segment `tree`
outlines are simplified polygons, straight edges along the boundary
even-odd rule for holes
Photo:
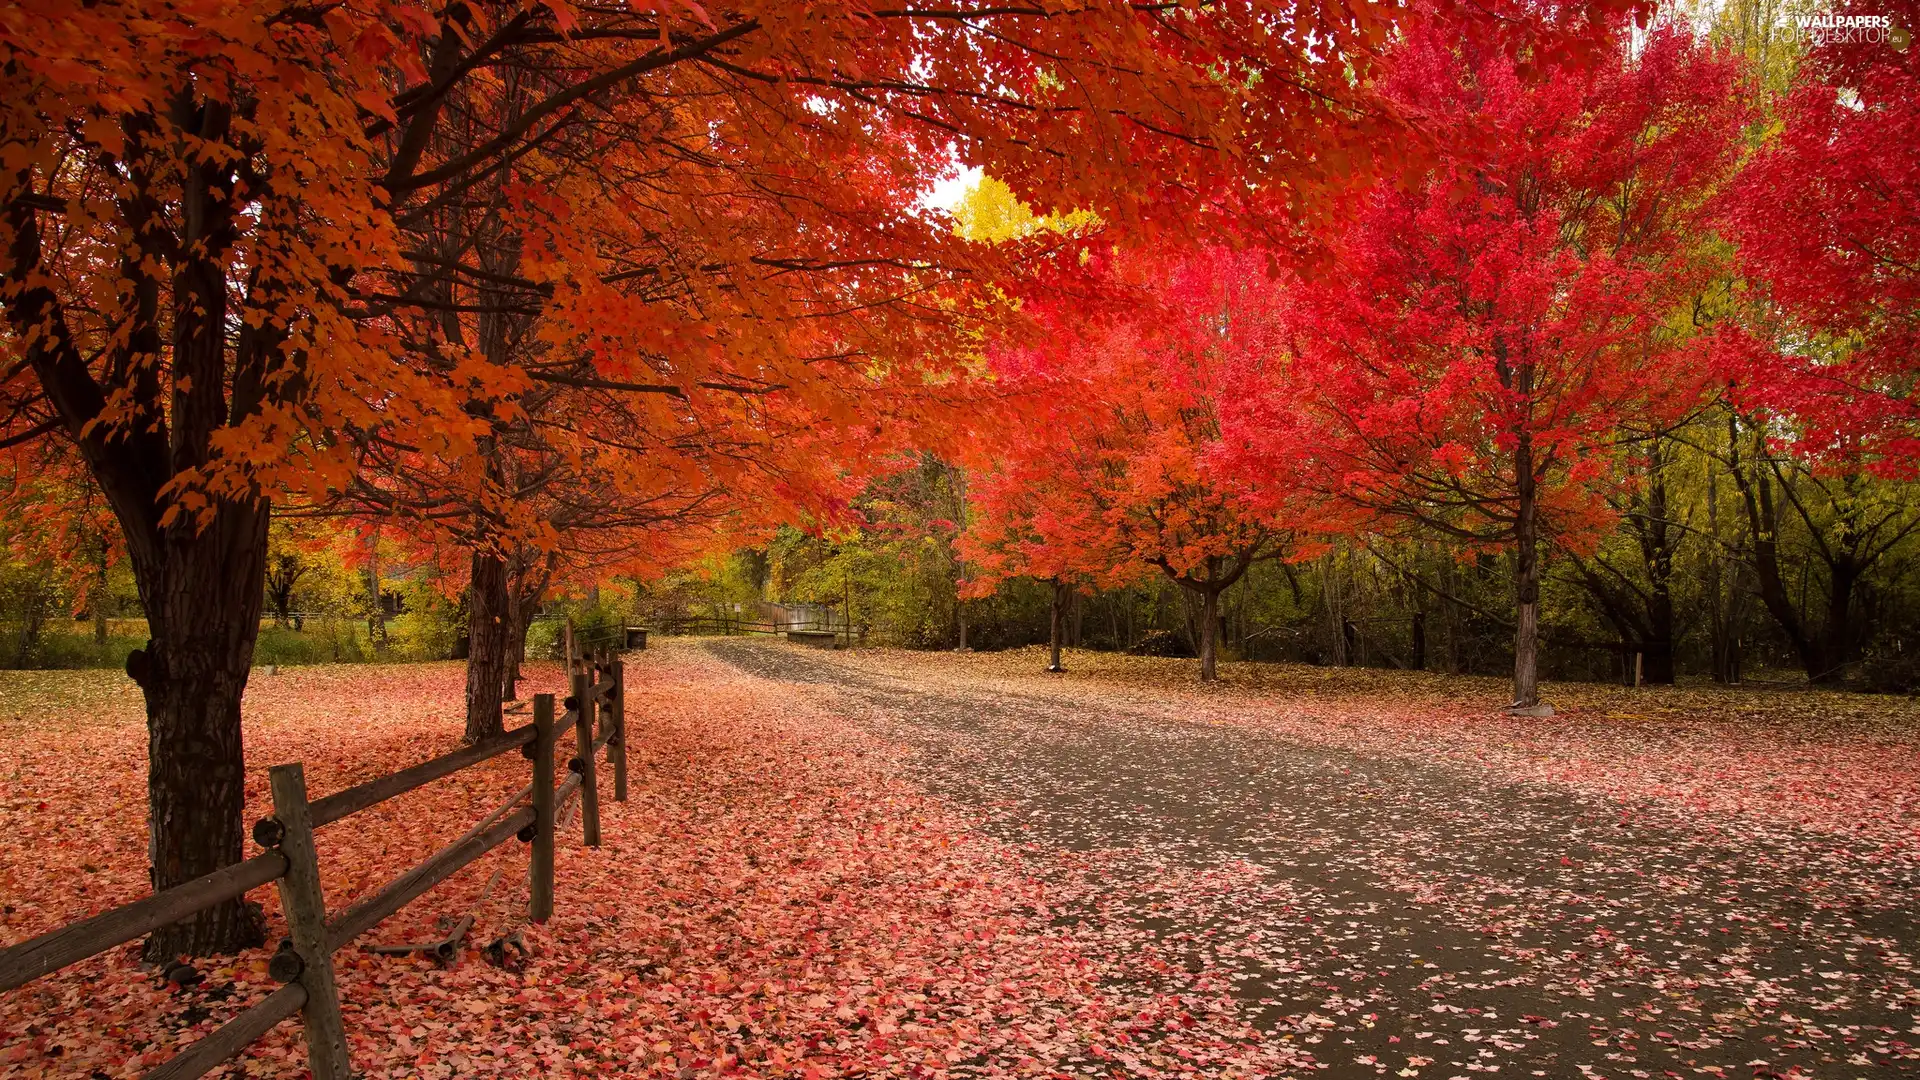
[[[1920,420],[1911,391],[1920,353],[1920,52],[1897,39],[1920,24],[1920,3],[1840,3],[1831,16],[1872,20],[1853,32],[1814,37],[1783,105],[1775,132],[1744,167],[1727,200],[1727,230],[1739,245],[1739,263],[1767,303],[1751,313],[1747,337],[1728,346],[1727,369],[1742,407],[1777,414],[1794,424],[1793,438],[1808,455],[1889,474],[1912,475],[1920,462]]]
[[[1670,685],[1675,682],[1675,644],[1679,633],[1674,596],[1676,556],[1690,529],[1671,494],[1676,449],[1667,437],[1657,434],[1626,448],[1621,456],[1624,475],[1616,476],[1616,490],[1607,494],[1607,506],[1622,524],[1618,533],[1587,550],[1574,546],[1563,551],[1574,578],[1618,637],[1623,662],[1647,684]]]
[[[1811,683],[1832,684],[1841,681],[1867,638],[1858,613],[1868,593],[1871,574],[1892,558],[1920,528],[1920,513],[1907,486],[1876,478],[1864,467],[1840,468],[1830,459],[1814,463],[1777,447],[1765,424],[1727,417],[1724,457],[1747,522],[1746,562],[1760,600],[1783,633]],[[1807,602],[1808,570],[1821,592]],[[1788,536],[1803,537],[1799,552],[1792,552]],[[1803,566],[1800,575],[1791,572],[1794,560]]]
[[[1257,466],[1263,446],[1316,462],[1315,488],[1371,513],[1381,528],[1406,522],[1511,554],[1515,612],[1513,708],[1536,709],[1541,539],[1584,550],[1610,517],[1601,496],[1612,451],[1683,417],[1701,398],[1700,365],[1675,317],[1713,267],[1702,241],[1709,197],[1730,170],[1744,112],[1731,92],[1737,64],[1674,29],[1655,32],[1637,55],[1617,54],[1610,63],[1530,76],[1529,56],[1463,39],[1436,21],[1416,30],[1396,58],[1386,92],[1436,139],[1433,165],[1409,185],[1383,185],[1363,202],[1349,228],[1334,237],[1328,270],[1305,275],[1293,292],[1296,328],[1287,380],[1243,394],[1228,436]],[[1279,419],[1304,411],[1312,422],[1279,426]]]
[[[1014,404],[988,441],[992,449],[975,486],[976,522],[964,555],[981,569],[975,589],[1016,572],[1054,582],[1053,629],[1057,668],[1060,621],[1068,588],[1126,584],[1143,568],[1156,569],[1195,598],[1202,681],[1216,679],[1221,595],[1259,561],[1293,555],[1301,513],[1285,491],[1290,475],[1272,459],[1262,474],[1222,466],[1219,400],[1227,373],[1272,353],[1280,332],[1278,291],[1263,253],[1204,249],[1161,259],[1138,255],[1090,258],[1086,283],[1068,285],[1065,272],[1043,276],[1023,299],[1023,324],[988,353],[996,387]]]

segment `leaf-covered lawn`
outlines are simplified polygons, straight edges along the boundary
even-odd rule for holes
[[[1307,1059],[1296,1046],[1251,1028],[1225,984],[1202,976],[1164,984],[1132,977],[1139,969],[1176,970],[1181,962],[1143,928],[1055,919],[1048,876],[1067,864],[990,839],[960,814],[897,776],[896,747],[828,710],[829,699],[747,676],[690,647],[670,644],[629,661],[633,799],[604,807],[604,849],[561,844],[557,915],[548,928],[525,931],[526,963],[497,968],[470,951],[448,969],[346,949],[337,958],[354,1065],[368,1076],[569,1075],[1041,1075],[1067,1068],[1110,1074],[1276,1075]],[[113,672],[1,675],[0,808],[0,942],[12,942],[143,893],[143,731],[137,698]],[[132,944],[0,997],[0,1076],[135,1076],[271,989],[264,953],[202,963],[205,981],[183,991],[138,966]],[[459,735],[459,665],[293,669],[253,680],[246,719],[253,814],[265,807],[265,766],[303,759],[316,795],[447,750]],[[458,833],[525,779],[526,763],[510,755],[321,833],[330,906],[342,906]],[[470,940],[481,944],[520,926],[526,851],[512,842],[416,903],[365,940],[392,942],[436,938],[435,917],[479,916]],[[232,1075],[282,1075],[301,1055],[297,1024],[285,1023],[233,1068]],[[506,870],[491,900],[477,901],[495,869]],[[257,894],[282,932],[271,888]]]

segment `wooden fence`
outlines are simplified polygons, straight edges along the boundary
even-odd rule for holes
[[[252,829],[263,853],[186,883],[0,950],[0,993],[12,989],[271,882],[277,884],[290,934],[269,962],[269,974],[284,985],[146,1075],[147,1080],[183,1080],[203,1075],[240,1052],[295,1012],[302,1015],[310,1068],[315,1080],[348,1080],[351,1074],[331,956],[465,866],[514,837],[529,844],[529,919],[544,923],[553,913],[556,817],[578,797],[584,844],[600,845],[598,762],[603,750],[612,762],[616,801],[627,801],[624,669],[616,654],[610,651],[568,657],[570,688],[563,715],[556,717],[554,695],[541,694],[511,712],[531,714],[531,723],[386,776],[310,801],[300,762],[269,769],[274,812]],[[520,792],[451,843],[329,919],[322,891],[314,831],[390,799],[518,748],[531,761],[531,780]],[[556,787],[555,750],[569,726],[576,737],[567,780]],[[429,945],[451,955],[459,936]]]
[[[727,636],[752,636],[759,635],[793,638],[797,636],[821,636],[851,644],[866,641],[868,626],[857,624],[850,628],[844,621],[820,620],[799,620],[781,623],[730,616],[667,616],[656,620],[657,632],[664,635]]]

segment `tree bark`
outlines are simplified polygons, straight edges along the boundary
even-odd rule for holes
[[[1047,671],[1056,673],[1064,671],[1061,658],[1066,584],[1058,578],[1053,583],[1053,590],[1050,611],[1050,661]]]
[[[93,625],[93,636],[96,645],[104,646],[108,639],[108,619],[107,606],[109,598],[108,571],[104,552],[105,544],[103,539],[101,556],[95,577],[91,585],[87,602]]]
[[[1830,562],[1826,619],[1818,645],[1820,657],[1819,669],[1808,671],[1810,681],[1819,685],[1832,685],[1844,681],[1847,663],[1852,659],[1853,633],[1852,602],[1862,571],[1852,558],[1841,557]]]
[[[1516,602],[1514,692],[1513,709],[1531,709],[1539,706],[1538,679],[1538,607],[1539,577],[1536,490],[1530,434],[1522,430],[1518,436],[1515,454],[1517,498],[1515,535],[1516,555]]]
[[[1200,633],[1200,681],[1212,682],[1217,680],[1217,655],[1219,635],[1219,625],[1218,612],[1220,595],[1218,590],[1203,590],[1201,594],[1202,607]]]
[[[508,616],[506,562],[493,552],[477,548],[471,557],[469,631],[470,647],[467,672],[465,737],[470,743],[503,733],[502,707],[509,656],[509,643],[514,635]]]
[[[1333,666],[1346,666],[1349,661],[1348,637],[1346,631],[1346,621],[1343,615],[1340,588],[1337,573],[1337,553],[1329,552],[1321,562],[1322,599],[1327,612],[1330,659]]]
[[[128,671],[144,691],[148,716],[151,885],[157,892],[239,861],[243,856],[244,769],[241,706],[263,606],[267,505],[219,503],[210,524],[198,532],[190,525],[167,530],[159,563],[137,559],[134,567],[155,637],[128,658]],[[256,946],[264,942],[264,924],[257,909],[235,899],[152,933],[142,954],[150,962]]]
[[[125,194],[120,201],[130,242],[121,253],[118,275],[124,325],[107,370],[123,373],[103,388],[74,338],[62,302],[51,288],[33,208],[15,199],[5,206],[11,228],[7,271],[0,279],[7,317],[49,405],[58,413],[119,522],[152,633],[148,647],[130,652],[126,668],[146,698],[149,730],[149,850],[152,887],[163,890],[239,861],[242,853],[243,774],[241,706],[262,608],[269,505],[263,500],[211,499],[196,511],[163,495],[174,478],[211,463],[215,433],[256,412],[272,393],[267,376],[283,359],[284,325],[231,318],[238,179],[234,155],[199,149],[158,167],[181,170],[178,194],[164,216],[151,181],[155,158],[179,152],[152,112],[123,116]],[[236,898],[151,934],[143,952],[149,960],[236,950],[261,943],[264,928],[256,910]],[[165,106],[170,127],[217,147],[234,142],[233,103],[202,99],[184,85]],[[255,294],[249,311],[274,311],[277,298]],[[269,178],[253,177],[252,198],[270,190]],[[170,320],[160,316],[164,300],[171,301]],[[111,410],[121,422],[100,423]]]

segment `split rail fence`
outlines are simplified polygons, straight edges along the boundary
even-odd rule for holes
[[[598,763],[603,750],[612,763],[615,801],[627,800],[626,736],[623,663],[612,651],[569,656],[570,693],[558,718],[553,694],[539,694],[514,713],[531,713],[531,722],[498,736],[318,799],[309,799],[301,762],[269,769],[274,813],[254,824],[253,839],[267,850],[242,862],[0,950],[0,992],[7,991],[270,883],[276,883],[290,932],[269,962],[269,974],[284,985],[145,1075],[147,1080],[181,1080],[198,1077],[236,1056],[286,1018],[301,1013],[311,1073],[316,1080],[348,1080],[352,1076],[331,956],[461,869],[515,836],[529,845],[529,919],[542,923],[553,915],[556,821],[578,797],[584,844],[600,846]],[[314,831],[417,788],[517,749],[530,760],[532,776],[526,787],[467,832],[382,887],[329,917],[322,892]],[[556,786],[555,747],[568,727],[575,738],[568,779]],[[427,946],[450,956],[464,927],[444,941]]]

